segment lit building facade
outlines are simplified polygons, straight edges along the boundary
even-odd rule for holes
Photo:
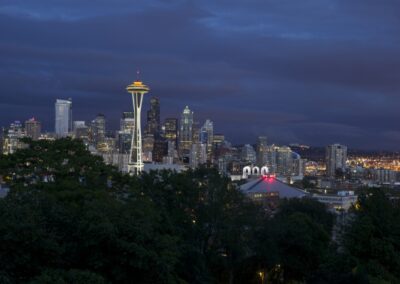
[[[207,150],[206,148],[207,154],[207,160],[210,162],[212,162],[213,158],[213,147],[214,135],[214,131],[213,122],[210,120],[208,118],[201,129],[200,136],[201,139],[200,140],[201,143],[206,144]]]
[[[38,140],[41,134],[41,125],[40,121],[36,120],[35,118],[31,118],[25,122],[25,128],[26,136],[31,138],[34,140]]]
[[[178,119],[176,118],[166,118],[164,124],[164,138],[173,143],[174,143],[174,147],[176,148],[178,143]]]
[[[16,121],[13,123],[11,123],[9,129],[4,133],[3,142],[3,154],[11,154],[15,153],[18,149],[22,149],[24,147],[24,143],[21,142],[21,138],[27,137],[20,121]]]
[[[257,165],[260,166],[264,166],[265,162],[266,162],[265,157],[265,153],[266,155],[268,145],[267,144],[267,137],[265,136],[259,136],[257,140],[256,152],[257,158]]]
[[[326,147],[326,172],[327,176],[331,177],[335,177],[336,171],[339,169],[343,171],[347,170],[346,169],[347,153],[347,147],[343,145],[338,144],[334,144]]]
[[[143,138],[143,155],[144,159],[146,162],[150,162],[153,161],[152,155],[154,147],[155,139],[153,134],[145,134]]]
[[[55,105],[55,132],[58,137],[66,137],[72,130],[72,100],[70,99],[67,100],[57,99]]]
[[[153,134],[156,139],[159,137],[160,133],[160,103],[158,98],[153,96],[150,100],[150,108],[147,113],[147,115],[146,134]]]
[[[190,156],[190,167],[192,168],[196,168],[203,164],[205,164],[207,161],[207,145],[202,143],[193,143],[191,147]]]
[[[245,144],[242,148],[241,153],[241,160],[246,163],[251,164],[255,164],[256,162],[256,153],[253,147],[249,144]]]
[[[123,112],[122,117],[120,121],[120,130],[126,133],[132,133],[134,130],[134,113],[132,112]]]
[[[186,106],[182,113],[181,118],[180,128],[179,139],[179,151],[181,156],[182,156],[189,153],[190,152],[193,139],[193,111],[190,110],[188,106]]]
[[[117,132],[117,144],[118,152],[121,154],[128,154],[130,153],[131,145],[132,135],[134,131],[134,113],[132,112],[123,112],[122,117],[120,121],[120,131]]]
[[[153,161],[158,163],[162,163],[164,158],[168,156],[168,141],[160,139],[159,139],[154,142],[154,145],[152,153],[152,157]]]
[[[293,166],[293,161],[292,152],[290,148],[286,146],[282,146],[282,147],[277,148],[276,158],[277,168],[277,174],[281,175],[282,176],[286,176],[291,175]]]
[[[91,136],[91,143],[96,146],[97,146],[105,141],[106,131],[106,120],[104,115],[102,114],[98,114],[95,119],[91,122],[90,132]]]

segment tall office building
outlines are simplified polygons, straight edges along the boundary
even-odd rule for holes
[[[3,142],[3,154],[12,154],[19,149],[21,149],[24,147],[24,143],[19,139],[26,137],[25,131],[24,130],[20,121],[16,121],[13,123],[11,123],[7,133],[4,133]]]
[[[132,112],[123,112],[122,117],[120,121],[120,131],[127,133],[132,133],[134,129],[134,113]]]
[[[163,162],[163,158],[168,156],[168,141],[163,139],[159,139],[154,142],[153,152],[152,150],[152,160],[155,162],[161,163]]]
[[[58,137],[64,137],[68,135],[68,133],[72,131],[72,101],[71,99],[65,100],[57,99],[55,105],[55,132]]]
[[[134,113],[132,112],[123,112],[120,121],[120,131],[117,132],[117,142],[118,152],[121,154],[130,154],[132,136],[134,129]]]
[[[164,124],[164,138],[168,140],[167,141],[174,143],[174,145],[175,149],[176,149],[178,141],[177,142],[178,136],[178,119],[176,118],[166,118]]]
[[[200,130],[201,132],[200,124],[199,122],[194,120],[192,126],[192,143],[196,143],[200,142]]]
[[[241,157],[242,161],[243,161],[250,164],[255,164],[256,160],[256,153],[252,145],[247,144],[243,146],[241,152]]]
[[[118,152],[121,154],[129,154],[131,146],[132,135],[131,133],[127,133],[122,131],[118,131],[117,136],[117,142]]]
[[[86,122],[84,121],[73,121],[73,131],[74,131],[79,128],[86,127]]]
[[[297,176],[304,176],[305,166],[305,164],[306,160],[301,158],[302,157],[298,154],[294,152],[293,153],[293,166],[292,175]]]
[[[190,167],[192,168],[196,168],[203,164],[205,164],[207,160],[206,144],[201,143],[197,142],[198,143],[194,143],[191,145],[190,158],[189,163],[190,161]]]
[[[199,137],[199,142],[205,144],[207,144],[208,138],[208,133],[206,129],[202,127],[200,130]]]
[[[158,98],[153,96],[150,100],[150,108],[147,113],[147,115],[146,134],[153,134],[156,139],[159,137],[160,133],[160,103]]]
[[[220,148],[223,144],[225,141],[225,136],[222,134],[221,134],[218,133],[213,135],[213,148],[216,149]]]
[[[142,151],[143,155],[145,158],[144,160],[148,162],[150,162],[154,159],[152,157],[154,147],[155,139],[153,134],[146,134],[143,136],[142,143]]]
[[[34,140],[38,140],[41,134],[41,125],[40,121],[39,121],[34,118],[28,119],[30,120],[25,121],[25,128],[26,136],[31,138]]]
[[[257,156],[257,165],[260,166],[264,166],[266,162],[265,156],[267,151],[267,137],[265,136],[259,136],[257,140],[256,152]]]
[[[271,145],[266,147],[266,150],[264,158],[265,160],[265,164],[268,168],[270,173],[276,173],[277,171],[277,149],[280,148],[274,145]]]
[[[335,177],[336,172],[339,168],[343,171],[347,170],[346,169],[347,153],[347,147],[343,145],[338,144],[334,144],[326,147],[326,170],[327,176],[331,177]]]
[[[213,127],[213,123],[211,120],[207,119],[200,131],[200,142],[206,144],[207,157],[207,161],[212,162],[213,156],[213,144],[214,138]]]
[[[84,143],[88,143],[89,141],[89,127],[87,126],[85,121],[74,121],[73,124],[73,129],[74,137],[78,139],[80,139],[84,141]]]
[[[90,126],[91,140],[92,143],[97,146],[99,143],[103,143],[105,141],[106,133],[106,120],[104,115],[102,114],[98,114],[94,120],[92,121]]]
[[[181,156],[186,155],[188,155],[191,149],[192,142],[193,136],[193,111],[190,110],[188,106],[186,106],[182,113],[181,118],[180,128],[179,139],[179,151]]]
[[[276,158],[277,174],[281,175],[282,176],[288,176],[292,175],[293,169],[293,153],[290,147],[284,146],[280,147],[276,147],[275,149],[276,153]]]

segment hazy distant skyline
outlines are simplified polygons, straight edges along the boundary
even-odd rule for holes
[[[57,98],[73,98],[73,120],[91,120],[99,113],[105,113],[111,129],[117,129],[122,111],[130,111],[130,99],[124,88],[136,78],[136,70],[141,70],[141,78],[151,89],[144,102],[148,108],[150,96],[159,96],[162,117],[178,117],[187,104],[194,112],[195,119],[203,123],[207,117],[214,121],[215,132],[224,134],[232,143],[254,143],[257,135],[267,135],[271,142],[323,145],[339,142],[352,148],[400,150],[400,2],[393,0],[308,0],[304,1],[286,0],[213,1],[99,0],[86,1],[70,0],[45,0],[41,1],[3,0],[0,4],[0,126],[7,126],[14,120],[25,120],[33,116],[41,120],[45,129],[54,130],[54,103]]]

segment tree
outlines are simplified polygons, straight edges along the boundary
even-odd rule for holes
[[[344,237],[343,245],[347,253],[354,257],[356,261],[355,271],[365,271],[368,275],[369,281],[373,283],[395,283],[400,282],[400,212],[398,204],[394,203],[386,196],[382,190],[374,189],[368,193],[360,196],[357,205],[353,211],[353,219],[347,227]]]
[[[177,228],[176,231],[180,237],[183,261],[178,265],[179,275],[190,283],[201,283],[214,281],[233,282],[239,273],[240,266],[252,253],[250,244],[258,222],[262,217],[260,209],[248,200],[228,179],[221,177],[215,169],[200,168],[194,171],[190,170],[179,175],[167,171],[150,173],[142,176],[144,194],[149,195],[159,209],[162,210],[163,222]],[[190,267],[186,263],[191,263]]]
[[[25,282],[35,279],[44,279],[50,275],[42,275],[42,271],[50,271],[53,276],[60,271],[70,271],[76,269],[103,277],[108,282],[129,283],[134,279],[141,283],[180,282],[175,272],[180,253],[177,247],[177,236],[173,234],[173,229],[162,222],[159,210],[154,206],[154,202],[146,195],[142,195],[137,179],[123,176],[112,167],[107,166],[97,157],[92,156],[79,141],[62,139],[54,142],[43,141],[33,142],[28,149],[22,150],[5,158],[1,170],[4,175],[11,176],[11,193],[4,199],[0,200],[0,264],[0,276],[11,281]],[[111,188],[106,184],[109,177],[115,181]],[[52,175],[54,179],[43,181],[43,175]],[[81,176],[85,177],[86,183],[79,182]]]
[[[97,274],[88,271],[72,270],[67,271],[61,270],[45,270],[42,274],[31,281],[30,284],[105,284],[107,283],[104,278]]]
[[[310,199],[292,199],[290,200],[283,200],[280,205],[278,213],[272,218],[266,220],[264,226],[260,231],[257,240],[258,247],[256,249],[260,265],[259,269],[266,272],[267,277],[269,282],[276,283],[295,281],[305,281],[313,278],[315,273],[329,251],[330,237],[331,231],[333,224],[333,215],[328,212],[324,205]]]
[[[286,199],[282,200],[278,210],[277,217],[289,216],[295,213],[303,213],[309,217],[318,224],[322,225],[327,233],[330,234],[334,224],[335,220],[334,214],[328,211],[325,204],[319,202],[313,199],[309,198],[298,199],[297,197],[293,199]]]

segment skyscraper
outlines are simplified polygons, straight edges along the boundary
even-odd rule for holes
[[[152,158],[154,147],[155,139],[153,134],[146,134],[143,136],[142,143],[142,153],[144,157],[144,160],[149,162],[152,161],[153,161],[153,156]]]
[[[250,164],[254,164],[256,161],[256,153],[252,145],[246,144],[246,146],[245,144],[241,150],[241,157],[242,161],[243,161]]]
[[[68,135],[68,133],[72,131],[72,101],[71,99],[65,100],[57,99],[55,105],[55,131],[57,136],[60,137],[64,137]]]
[[[41,134],[41,125],[40,121],[36,120],[35,118],[31,118],[25,122],[25,128],[26,136],[31,138],[34,140],[38,140]]]
[[[150,100],[150,108],[147,113],[147,115],[146,134],[152,134],[157,139],[160,133],[160,106],[159,99],[156,97],[152,97]]]
[[[159,139],[154,142],[154,145],[152,153],[152,160],[159,163],[163,162],[163,158],[167,156],[168,156],[168,142],[167,140]]]
[[[98,114],[95,119],[91,122],[90,128],[91,140],[92,143],[97,146],[98,144],[103,142],[105,141],[106,131],[106,120],[104,115],[102,114]]]
[[[120,130],[126,133],[132,133],[134,129],[134,113],[132,112],[123,112],[122,117],[120,121]]]
[[[265,164],[268,168],[270,173],[276,173],[277,171],[277,151],[280,148],[274,145],[271,145],[266,147],[265,158]]]
[[[336,171],[336,170],[341,169],[339,170],[345,171],[346,167],[347,155],[347,147],[343,145],[338,144],[334,144],[326,147],[326,170],[327,176],[331,177],[335,177]]]
[[[200,133],[201,129],[199,121],[193,120],[192,129],[192,144],[200,142]]]
[[[260,166],[264,166],[264,165],[266,161],[265,157],[267,150],[267,137],[265,136],[259,136],[257,140],[257,145],[256,149],[257,157],[257,165]]]
[[[3,154],[11,154],[15,153],[15,151],[24,147],[24,144],[20,139],[27,136],[24,130],[20,121],[16,121],[13,123],[11,123],[9,128],[4,138],[3,145]]]
[[[118,150],[120,154],[130,154],[132,136],[134,129],[134,113],[132,112],[123,112],[120,121],[120,131],[117,132],[117,144]]]
[[[206,144],[205,144],[198,142],[197,143],[193,143],[191,146],[190,157],[189,163],[190,161],[190,167],[192,168],[196,168],[203,164],[205,164],[207,160],[207,157]]]
[[[181,156],[186,155],[188,155],[191,149],[192,142],[193,136],[192,138],[193,132],[193,111],[190,110],[188,106],[186,106],[182,113],[181,118],[180,130],[179,137],[179,151]]]
[[[221,134],[218,133],[213,135],[213,146],[214,150],[215,150],[221,147],[222,145],[225,141],[225,136],[222,134]]]
[[[289,176],[292,174],[293,170],[293,153],[290,147],[284,146],[280,146],[282,147],[277,147],[275,148],[276,152],[276,158],[277,174],[283,176]]]
[[[178,141],[177,142],[178,136],[178,119],[176,118],[167,118],[165,119],[164,128],[164,136],[167,141],[174,143],[174,147],[176,150]]]
[[[143,168],[142,153],[142,148],[141,125],[141,112],[143,97],[150,89],[140,81],[135,81],[125,89],[130,93],[132,97],[133,104],[134,110],[134,119],[135,123],[132,138],[131,144],[131,148],[128,165],[128,172],[133,174],[138,175],[142,172]]]
[[[213,151],[213,143],[214,139],[213,126],[213,122],[210,120],[208,118],[201,129],[200,135],[201,137],[200,142],[206,144],[207,159],[210,163],[212,161]]]
[[[89,127],[87,126],[85,121],[74,121],[73,123],[73,127],[74,137],[78,139],[80,139],[84,141],[84,143],[88,143],[89,139]]]

